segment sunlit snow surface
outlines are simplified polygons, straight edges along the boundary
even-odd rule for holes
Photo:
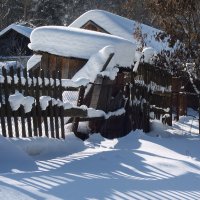
[[[200,155],[199,151],[200,137],[197,135],[198,131],[198,121],[196,117],[197,113],[192,112],[190,117],[181,117],[180,122],[174,122],[172,127],[166,126],[157,121],[152,121],[152,132],[146,135],[140,131],[131,132],[130,134],[120,139],[108,140],[103,138],[98,134],[93,134],[87,141],[83,142],[76,138],[69,132],[70,127],[66,125],[66,139],[61,141],[59,140],[43,138],[23,139],[19,140],[0,138],[1,143],[0,148],[1,172],[0,177],[0,199],[58,199],[85,199],[89,200],[100,199],[112,200],[145,199],[185,199],[189,200],[200,199]],[[9,167],[13,165],[13,169]]]

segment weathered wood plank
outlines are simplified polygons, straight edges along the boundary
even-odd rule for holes
[[[5,118],[3,114],[5,112],[4,108],[5,108],[3,100],[4,96],[4,92],[3,94],[4,91],[2,85],[2,83],[0,83],[0,105],[1,103],[0,112],[1,125],[2,133],[2,134],[5,138],[7,134],[5,133],[7,133],[6,129]]]
[[[27,112],[29,113],[26,113],[27,122],[28,130],[28,136],[31,137],[33,136],[32,131],[32,125],[31,120],[32,122],[31,117],[31,112]],[[29,91],[28,81],[27,81],[28,79],[27,74],[27,70],[26,67],[23,71],[23,76],[25,79],[26,80],[25,85],[24,95],[26,96],[30,96]],[[18,76],[21,80],[20,72],[20,68],[18,71]]]
[[[12,112],[14,121],[15,132],[15,136],[18,137],[19,137],[19,127],[17,113],[19,111],[14,111]],[[11,91],[13,95],[15,93],[15,89],[14,76],[14,71],[13,66],[10,70],[10,76],[12,77],[11,86]],[[17,72],[21,70],[20,69],[20,67],[19,69],[18,67]],[[17,77],[19,78],[18,73],[17,73]]]
[[[32,117],[33,125],[33,130],[35,138],[37,135],[38,137],[37,124],[37,117],[36,110],[36,106],[37,105],[33,104],[31,113]],[[29,90],[31,91],[29,91],[31,96],[35,97],[35,93],[33,85],[34,85],[34,83],[33,79],[34,79],[32,71],[29,71],[29,76],[31,80],[31,82],[29,86]]]
[[[52,138],[56,137],[54,135],[54,125],[53,110],[52,101],[49,101],[49,105],[48,108],[49,112],[48,112],[50,116],[50,124],[51,138]],[[52,97],[51,81],[50,79],[51,79],[49,72],[47,74],[49,80],[48,89],[48,96]]]
[[[8,85],[8,79],[7,74],[8,76],[6,69],[4,68],[2,68],[2,73],[5,79],[4,81],[3,88],[4,86],[4,91],[5,103],[6,109],[5,109],[7,116],[8,134],[8,137],[13,137],[12,123],[11,119],[12,115],[12,110],[10,104],[8,100],[10,92],[10,87]]]

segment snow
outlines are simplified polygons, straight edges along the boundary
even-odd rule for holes
[[[22,64],[18,61],[3,61],[5,62],[0,62],[0,76],[2,74],[2,70],[3,66],[8,72],[11,67],[15,68],[13,69],[19,68],[23,68]]]
[[[52,100],[50,96],[41,96],[39,100],[40,104],[42,110],[46,110],[46,109],[49,105],[49,101],[51,101]]]
[[[0,173],[0,199],[16,200],[23,199],[53,199],[57,200],[66,199],[71,199],[75,200],[84,199],[88,200],[95,199],[135,199],[139,200],[148,199],[156,200],[171,199],[169,200],[178,199],[196,200],[200,198],[200,193],[199,189],[200,181],[200,159],[199,148],[200,136],[196,134],[198,131],[198,113],[193,111],[189,111],[190,116],[185,116],[181,117],[179,122],[173,122],[173,127],[166,126],[156,120],[152,121],[152,132],[145,134],[138,130],[130,132],[127,136],[121,138],[110,140],[106,139],[95,133],[91,135],[89,139],[83,142],[74,136],[69,130],[69,125],[65,126],[66,140],[49,139],[45,137],[41,138],[30,138],[16,139],[0,137],[0,160],[1,164]]]
[[[169,49],[167,41],[162,42],[156,41],[155,37],[156,33],[162,32],[161,31],[161,30],[148,26],[144,24],[140,24],[137,22],[117,15],[106,11],[100,10],[90,10],[82,15],[69,25],[69,27],[73,27],[80,28],[85,25],[88,21],[92,21],[105,30],[109,33],[126,39],[132,42],[137,43],[137,47],[141,45],[139,41],[133,37],[133,34],[136,28],[140,27],[142,32],[143,36],[147,35],[146,39],[144,36],[144,38],[147,47],[151,47],[155,49],[156,51],[160,52],[164,49],[167,50]]]
[[[63,87],[73,87],[77,88],[81,86],[87,86],[89,84],[90,80],[89,78],[80,78],[84,76],[79,76],[81,77],[77,77],[76,80],[72,79],[62,79],[61,82]]]
[[[13,24],[10,25],[4,29],[0,32],[0,37],[7,32],[11,30],[14,30],[19,33],[29,38],[31,33],[33,29],[29,27],[28,27],[18,24],[13,23]]]
[[[25,113],[27,113],[31,111],[32,109],[32,105],[34,104],[35,100],[33,97],[29,96],[24,97],[22,93],[16,92],[15,93],[15,94],[9,96],[9,99],[8,99],[10,103],[10,105],[13,111],[14,111],[18,110],[21,105],[23,106]]]
[[[31,43],[29,44],[29,48],[36,52],[39,51],[47,52],[56,55],[67,57],[74,57],[79,58],[88,59],[95,53],[99,52],[103,48],[109,45],[114,46],[116,64],[117,64],[123,67],[129,67],[133,64],[135,51],[135,45],[134,43],[122,38],[103,33],[85,30],[77,28],[57,26],[46,26],[37,28],[32,32],[30,37]]]
[[[27,70],[29,70],[39,63],[40,62],[41,62],[42,55],[36,54],[35,54],[28,60],[27,65]]]
[[[25,152],[20,148],[18,147],[6,138],[0,135],[0,161],[1,165],[0,170],[0,174],[2,173],[13,172],[18,173],[24,171],[24,172],[29,171],[34,171],[38,170],[38,168],[33,158],[32,158]],[[2,195],[0,191],[1,200],[2,199]]]
[[[110,54],[114,53],[114,48],[111,46],[106,46],[97,53],[93,54],[85,65],[72,77],[72,80],[76,81],[80,79],[81,78],[85,78],[90,80],[90,82],[94,83],[95,80],[98,73],[99,74],[101,72],[104,65],[108,59],[110,55]],[[114,60],[115,58],[114,56],[111,61],[107,67],[109,70],[109,68],[111,69],[116,65]]]
[[[147,47],[142,50],[142,55],[144,58],[144,62],[149,63],[151,63],[154,56],[156,56],[156,51],[151,47]]]

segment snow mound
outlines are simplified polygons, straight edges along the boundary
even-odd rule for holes
[[[34,171],[38,169],[36,164],[32,158],[28,156],[25,152],[16,146],[11,142],[7,139],[2,136],[0,136],[0,161],[1,165],[0,169],[0,173],[16,172],[25,171]]]
[[[53,138],[48,138],[44,137],[40,138],[29,138],[21,139],[14,141],[14,143],[30,156],[38,157],[43,158],[52,158],[57,156],[66,155],[81,151],[85,149],[85,147],[82,141],[78,138],[71,132],[67,131],[69,132],[66,134],[66,138],[65,140],[61,140]]]

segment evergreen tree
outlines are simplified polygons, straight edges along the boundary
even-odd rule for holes
[[[63,25],[64,21],[65,13],[65,7],[64,0],[58,0],[54,1],[50,0],[41,0],[39,1],[34,1],[35,5],[32,10],[33,16],[32,22],[36,25],[38,26],[43,25]]]
[[[8,14],[9,16],[10,10],[8,6],[8,0],[0,0],[0,30],[4,28],[7,24]]]

